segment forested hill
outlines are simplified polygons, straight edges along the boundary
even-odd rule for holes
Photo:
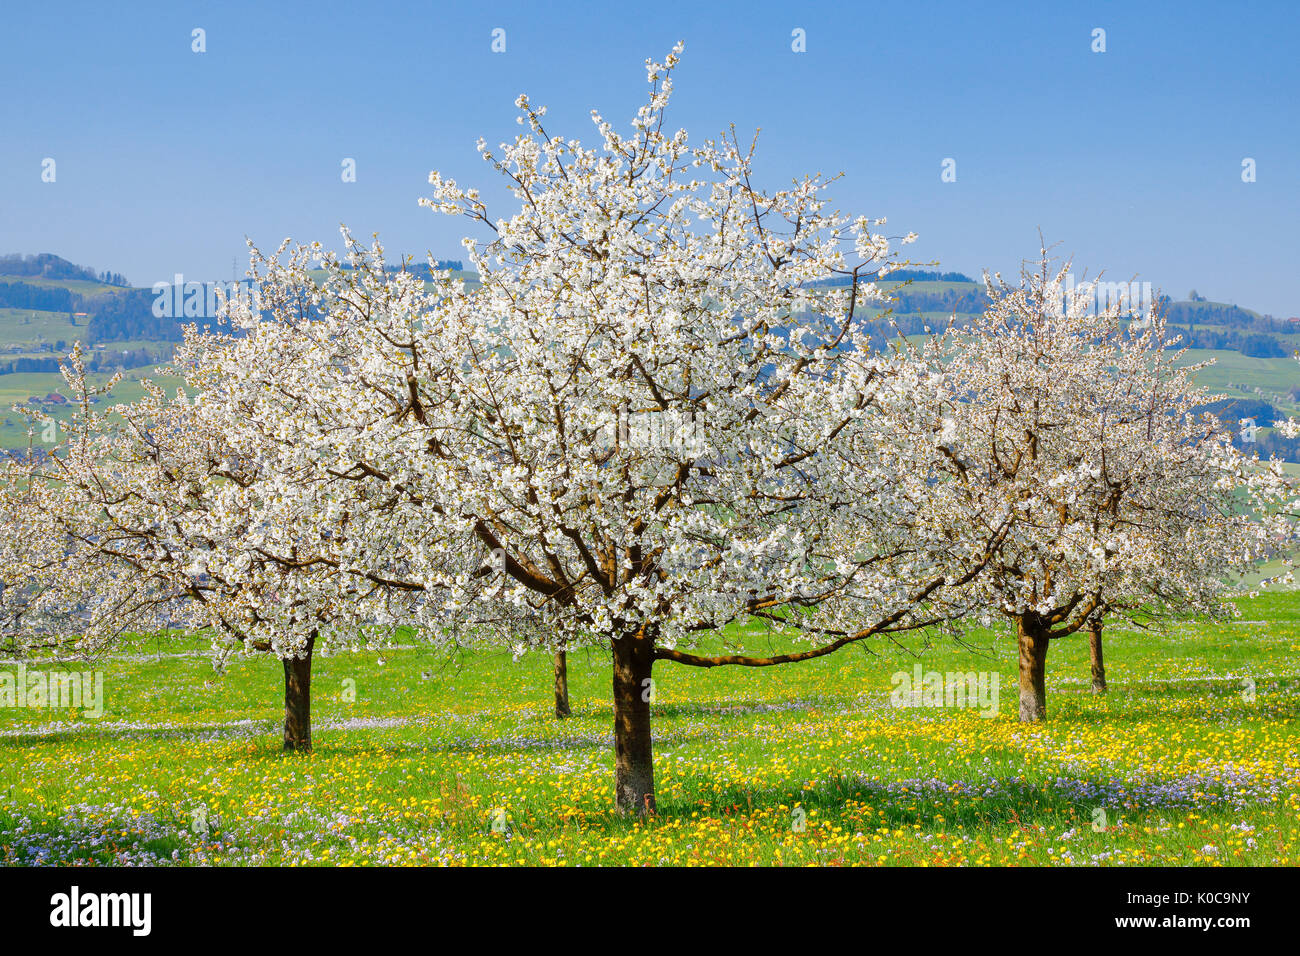
[[[54,254],[42,253],[34,255],[12,254],[0,255],[0,276],[46,280],[78,280],[123,287],[130,285],[125,277],[118,273],[112,272],[97,273],[88,267],[76,265]]]
[[[1161,295],[1159,302],[1169,324],[1182,336],[1182,343],[1190,348],[1235,351],[1252,358],[1278,358],[1290,356],[1300,344],[1300,317],[1281,318],[1259,313],[1234,304],[1210,302],[1193,289],[1184,301]],[[989,303],[982,283],[962,273],[904,269],[889,274],[879,284],[895,296],[889,319],[876,321],[872,339],[882,345],[900,332],[906,335],[922,334],[926,330],[942,330],[954,321],[962,325],[967,317],[981,312]],[[846,276],[822,284],[829,286],[846,285],[850,280]]]
[[[158,308],[160,297],[151,286],[131,287],[120,273],[90,269],[49,253],[37,255],[0,255],[0,403],[7,407],[15,400],[44,401],[60,390],[59,359],[75,340],[87,347],[87,368],[95,372],[152,367],[168,359],[185,323],[202,320],[171,297],[170,308]],[[1192,290],[1184,300],[1163,302],[1171,326],[1196,350],[1188,358],[1200,361],[1213,357],[1216,364],[1197,379],[1229,400],[1212,409],[1226,420],[1252,419],[1262,428],[1256,438],[1259,452],[1300,461],[1300,439],[1287,439],[1270,426],[1277,420],[1300,414],[1300,368],[1290,357],[1300,346],[1300,321],[1266,316],[1235,304],[1211,302]],[[900,333],[912,336],[966,322],[987,307],[983,284],[965,273],[909,269],[891,273],[882,284],[896,295],[891,316],[867,315],[873,343],[880,349]],[[0,418],[0,447],[15,447],[26,439],[17,421]],[[477,277],[463,271],[462,261],[438,261],[433,268],[452,270],[471,284]],[[429,265],[412,263],[404,267],[420,278],[430,279]],[[203,296],[202,317],[213,303]]]
[[[183,325],[197,317],[178,309],[155,309],[159,299],[152,286],[132,287],[122,274],[111,271],[98,272],[49,253],[35,255],[0,255],[0,327],[15,318],[5,310],[27,312],[25,319],[39,318],[47,325],[56,315],[67,319],[66,325],[84,326],[84,331],[76,334],[55,329],[57,340],[78,338],[86,345],[120,342],[179,342]],[[428,263],[389,266],[389,272],[403,268],[426,281],[431,277],[431,268],[463,272],[462,260],[440,260],[431,267]],[[203,316],[207,316],[209,300],[204,294]],[[206,288],[212,283],[199,283]]]
[[[21,310],[85,318],[86,331],[80,336],[86,344],[151,341],[179,341],[183,323],[194,320],[169,309],[156,315],[157,296],[151,287],[131,288],[120,272],[98,272],[48,253],[0,255],[0,310]],[[1258,313],[1235,304],[1211,302],[1193,290],[1185,300],[1162,299],[1169,322],[1184,336],[1184,343],[1194,348],[1237,351],[1249,357],[1270,358],[1289,356],[1300,342],[1300,318],[1280,318]],[[890,320],[879,322],[875,332],[881,343],[900,332],[910,335],[941,328],[982,311],[988,303],[981,282],[963,273],[905,269],[891,274],[881,283],[896,295]],[[458,260],[438,261],[433,268],[462,272],[464,264]],[[418,262],[404,267],[418,276],[429,279],[430,265]],[[390,265],[392,272],[404,266]]]

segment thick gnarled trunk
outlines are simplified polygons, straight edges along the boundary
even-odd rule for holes
[[[1016,620],[1019,655],[1019,719],[1023,722],[1041,721],[1046,718],[1045,665],[1049,640],[1049,627],[1036,615],[1030,613],[1017,616]]]
[[[653,661],[653,641],[646,637],[637,635],[625,635],[613,641],[613,685],[615,753],[615,797],[618,810],[625,813],[647,814],[655,811],[650,715],[651,677]]]
[[[554,655],[554,683],[555,717],[564,718],[571,716],[569,697],[567,669],[567,656],[565,650],[559,650]]]
[[[1101,694],[1106,693],[1107,689],[1104,664],[1102,638],[1102,632],[1103,624],[1099,621],[1090,623],[1089,636],[1089,642],[1092,684],[1091,688],[1093,693]]]
[[[285,703],[283,747],[284,751],[298,751],[307,752],[311,751],[310,696],[311,667],[314,637],[308,640],[304,656],[284,659]]]

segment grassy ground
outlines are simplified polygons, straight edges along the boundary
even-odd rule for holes
[[[278,747],[282,668],[266,659],[237,662],[225,676],[214,675],[200,643],[138,641],[104,664],[107,711],[101,719],[37,709],[0,709],[0,859],[8,863],[447,864],[1291,864],[1300,863],[1300,593],[1243,601],[1241,621],[1179,624],[1165,635],[1112,631],[1108,645],[1109,695],[1090,694],[1085,640],[1062,640],[1049,657],[1049,722],[1037,727],[1017,724],[1014,653],[1006,633],[968,635],[965,649],[944,638],[919,659],[909,649],[879,647],[770,670],[703,670],[658,664],[654,721],[659,814],[647,822],[622,819],[611,811],[612,755],[608,660],[594,651],[570,655],[574,717],[561,722],[549,714],[550,658],[476,653],[450,659],[423,645],[317,659],[314,669],[314,754],[284,756]],[[890,704],[891,675],[919,663],[927,670],[996,672],[1001,712],[988,718],[971,709],[897,709]],[[755,630],[743,639],[753,649],[773,640]]]
[[[66,289],[74,293],[86,296],[96,296],[106,294],[120,294],[130,290],[124,287],[110,286],[95,280],[69,279],[52,279],[34,276],[0,276],[0,281],[15,282],[48,288],[57,288]]]
[[[1286,415],[1300,414],[1300,407],[1288,397],[1288,390],[1300,382],[1300,368],[1293,357],[1271,358],[1254,358],[1235,351],[1194,349],[1187,352],[1186,362],[1191,364],[1214,360],[1214,364],[1196,374],[1196,383],[1214,392],[1233,398],[1255,399],[1270,402]]]
[[[0,449],[26,449],[28,422],[22,414],[13,410],[15,405],[26,404],[32,396],[42,397],[56,391],[70,399],[74,396],[60,372],[31,372],[0,375]],[[120,402],[139,400],[145,393],[138,380],[146,376],[171,391],[182,383],[178,378],[154,375],[155,366],[128,370],[107,399],[100,399],[102,409]],[[43,406],[44,411],[58,421],[67,421],[76,412],[72,403],[61,406]],[[113,377],[110,371],[88,374],[87,379],[92,385],[103,386]],[[38,429],[36,439],[37,446],[46,446],[44,430]]]
[[[68,313],[24,309],[0,308],[0,346],[27,345],[42,342],[52,344],[62,341],[69,343],[79,339],[85,341],[87,319],[81,318],[78,326],[69,321]]]

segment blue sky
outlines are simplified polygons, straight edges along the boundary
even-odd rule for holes
[[[241,4],[11,4],[0,22],[0,252],[53,252],[146,285],[181,272],[191,279],[227,278],[247,265],[243,237],[271,246],[286,236],[335,242],[340,221],[362,236],[378,231],[390,251],[458,258],[465,223],[416,207],[434,167],[499,198],[503,194],[473,149],[479,135],[493,143],[515,136],[513,99],[520,91],[549,106],[551,130],[591,141],[590,108],[624,124],[644,95],[642,61],[686,40],[671,120],[702,139],[734,122],[742,132],[762,126],[758,167],[770,184],[810,171],[846,173],[834,196],[843,211],[889,217],[892,230],[921,234],[910,254],[950,270],[1012,269],[1036,251],[1038,228],[1089,271],[1148,280],[1179,298],[1189,290],[1282,316],[1300,315],[1296,229],[1300,219],[1300,4],[1002,4],[912,3],[877,5],[766,3],[545,4],[533,3]],[[191,52],[191,30],[205,29],[207,53]],[[343,158],[356,160],[357,182],[341,181]],[[956,160],[957,182],[941,182],[943,159]],[[506,52],[491,52],[491,31],[506,30]],[[41,182],[44,158],[56,159],[56,182]],[[806,53],[791,50],[793,29],[806,30]],[[1242,160],[1255,159],[1257,181],[1242,182]],[[1097,27],[1106,30],[1106,53],[1091,51]]]

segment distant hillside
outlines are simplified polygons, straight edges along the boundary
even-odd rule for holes
[[[113,272],[97,273],[91,268],[74,264],[54,254],[46,253],[28,255],[16,254],[0,255],[0,276],[62,280],[80,280],[122,287],[130,285],[123,275]]]
[[[79,296],[65,287],[40,285],[16,281],[6,281],[0,276],[0,309],[17,309],[66,313],[70,316],[78,310]]]
[[[64,418],[69,408],[49,398],[65,387],[57,365],[74,340],[87,346],[87,367],[102,381],[114,370],[151,369],[168,359],[185,323],[197,319],[153,314],[158,297],[151,287],[129,288],[121,275],[74,264],[53,254],[0,256],[0,448],[23,447],[28,439],[21,419],[5,413],[14,402],[40,404],[48,412]],[[1162,300],[1171,325],[1193,349],[1186,361],[1201,362],[1213,357],[1215,364],[1196,373],[1198,383],[1227,398],[1206,408],[1234,427],[1240,418],[1253,418],[1258,426],[1251,449],[1300,462],[1300,440],[1287,440],[1271,425],[1300,412],[1300,368],[1291,356],[1300,345],[1300,321],[1283,320],[1233,304],[1215,303],[1193,292],[1184,301]],[[982,283],[962,273],[909,269],[892,273],[880,284],[897,297],[891,315],[868,314],[865,324],[875,348],[884,348],[901,333],[909,336],[966,323],[987,306]],[[455,259],[435,263],[472,286],[478,278]],[[427,281],[432,277],[427,262],[409,265],[410,272]],[[135,376],[129,374],[117,394],[130,394]]]
[[[386,272],[394,273],[405,271],[426,281],[432,281],[433,271],[444,272],[450,271],[455,272],[464,272],[463,260],[436,260],[432,267],[426,262],[413,262],[409,265],[391,264],[386,266]]]
[[[0,255],[0,310],[14,310],[35,313],[57,313],[65,315],[72,325],[78,316],[84,317],[99,309],[89,306],[93,301],[98,307],[111,296],[120,295],[129,290],[129,284],[122,274],[109,271],[97,273],[89,267],[74,264],[54,254],[43,253],[34,255],[12,254]]]
[[[114,343],[173,343],[181,340],[183,325],[209,316],[216,297],[202,294],[202,316],[189,312],[190,282],[180,298],[187,302],[186,309],[163,309],[163,315],[154,314],[158,298],[152,287],[132,288],[122,274],[110,271],[99,272],[48,253],[35,255],[12,254],[0,256],[0,325],[11,325],[17,313],[30,333],[15,328],[7,337],[0,327],[0,346],[9,354],[23,357],[0,365],[0,376],[8,369],[32,369],[31,353],[41,352],[56,341],[80,340],[88,347]],[[432,267],[426,262],[387,266],[390,273],[404,269],[429,282],[433,270],[448,271],[472,284],[477,277],[464,271],[461,259],[437,260]],[[80,333],[59,329],[46,333],[60,315],[70,324],[85,327]],[[43,358],[37,363],[41,369],[47,364]],[[206,287],[212,283],[194,283]]]
[[[11,254],[0,256],[0,275],[20,277],[38,277],[50,279],[83,279],[93,281],[98,280],[95,272],[87,267],[78,266],[56,255],[45,253],[33,255]]]
[[[89,313],[88,338],[92,344],[144,340],[178,342],[182,339],[182,324],[196,320],[177,319],[167,315],[161,317],[154,314],[153,306],[157,296],[150,288],[136,288],[113,294],[83,300],[84,309]]]
[[[85,344],[149,341],[178,342],[186,316],[153,313],[156,297],[150,288],[130,288],[122,274],[76,265],[52,253],[33,255],[12,254],[0,256],[0,309],[62,314],[72,320],[82,313],[88,319]],[[1183,344],[1191,348],[1235,351],[1252,358],[1288,358],[1300,344],[1300,320],[1280,319],[1231,304],[1211,302],[1193,290],[1183,302],[1165,298],[1161,302],[1170,325],[1182,335]],[[881,345],[899,333],[913,335],[964,323],[988,305],[982,283],[963,273],[905,269],[889,274],[880,284],[895,295],[890,318],[867,320],[874,341]],[[461,260],[439,260],[432,269],[449,270],[472,284],[476,277],[464,271]],[[390,272],[404,268],[427,281],[433,273],[427,262],[388,266]],[[849,279],[842,277],[820,284],[830,286],[846,284]]]
[[[21,354],[23,345],[29,353],[43,351],[51,342],[46,333],[55,314],[64,316],[68,324],[84,328],[78,333],[70,329],[57,331],[59,343],[78,339],[88,346],[103,342],[152,341],[179,341],[179,330],[171,320],[161,324],[151,315],[152,293],[147,289],[132,289],[124,275],[111,271],[97,272],[90,267],[78,265],[51,253],[32,255],[14,254],[0,255],[0,317],[7,318],[12,328],[9,335],[0,330],[0,342],[10,343],[6,350],[10,354]],[[0,365],[0,373],[44,369],[49,360],[25,357]],[[33,336],[23,338],[21,329],[12,329],[15,320],[33,329]]]

